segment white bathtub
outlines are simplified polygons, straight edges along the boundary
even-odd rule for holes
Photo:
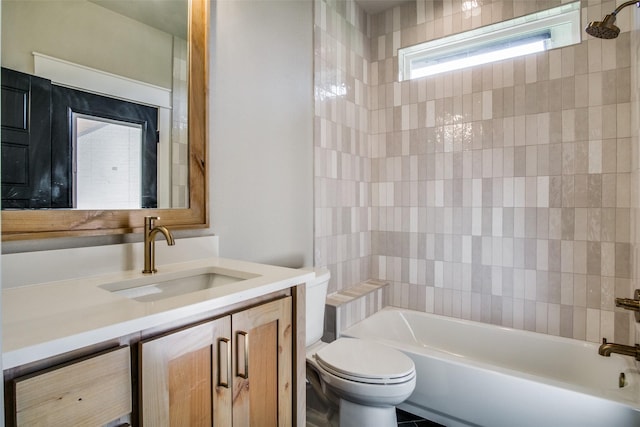
[[[598,345],[586,342],[401,309],[388,307],[346,330],[342,335],[376,340],[397,348],[412,358],[417,369],[417,384],[414,393],[400,408],[450,427],[460,426],[509,427],[569,427],[574,426],[615,427],[640,426],[640,375],[636,361],[629,357],[616,355],[605,357],[598,355]],[[619,387],[620,372],[625,373],[626,383],[624,387]]]

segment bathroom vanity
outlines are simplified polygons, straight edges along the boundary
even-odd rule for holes
[[[290,269],[214,257],[160,266],[157,275],[143,275],[140,270],[120,272],[3,289],[3,362],[5,385],[5,416],[7,425],[133,425],[150,426],[177,425],[170,420],[181,420],[180,425],[270,425],[289,426],[304,422],[304,377],[298,372],[304,365],[304,286],[299,286],[314,277],[311,271]]]

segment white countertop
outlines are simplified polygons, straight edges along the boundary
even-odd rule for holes
[[[155,282],[169,280],[187,271],[214,268],[245,272],[258,277],[151,302],[140,302],[108,291],[100,287],[106,284],[127,280],[136,280],[150,277],[135,270],[11,288],[2,290],[2,355],[3,369],[7,369],[172,322],[178,320],[285,289],[306,282],[314,277],[313,271],[285,268],[248,262],[214,257],[198,260],[158,266],[159,272],[153,275]]]

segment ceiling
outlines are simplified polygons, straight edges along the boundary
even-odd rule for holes
[[[161,30],[178,36],[186,39],[187,27],[187,0],[148,0],[142,1],[120,0],[88,0],[94,3],[134,19]],[[355,0],[366,13],[374,15],[398,5],[407,2],[416,0]]]
[[[88,0],[94,3],[129,17],[166,32],[186,38],[187,28],[187,0],[148,0],[142,1],[120,0]],[[362,8],[366,12],[371,15],[374,15],[408,1],[416,1],[414,0],[355,0]]]
[[[415,1],[413,0],[355,0],[368,14],[374,15],[378,13],[408,1]]]
[[[148,0],[142,1],[120,0],[88,0],[96,4],[160,30],[177,36],[186,40],[188,28],[188,4],[186,0]]]

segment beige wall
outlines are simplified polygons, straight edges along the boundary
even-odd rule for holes
[[[312,167],[313,87],[312,2],[306,0],[284,1],[244,1],[224,0],[211,3],[215,11],[211,97],[212,112],[211,119],[211,217],[213,231],[220,236],[220,252],[222,256],[295,267],[312,264],[313,228],[313,178]]]
[[[2,30],[4,34],[2,50],[2,66],[31,74],[34,74],[32,51],[62,59],[75,63],[166,88],[172,88],[172,36],[84,0],[39,0],[35,1],[7,0],[3,2]]]
[[[316,38],[323,37],[315,59],[329,64],[323,75],[347,76],[347,93],[332,102],[331,118],[337,130],[324,125],[316,129],[316,146],[329,143],[334,137],[358,130],[354,124],[338,126],[354,114],[347,100],[357,88],[339,66],[354,63],[353,43],[361,34],[369,37],[368,95],[370,176],[362,176],[369,184],[370,277],[392,282],[391,305],[596,342],[604,338],[629,343],[633,327],[630,313],[614,308],[614,297],[632,295],[631,191],[631,104],[630,15],[637,12],[621,13],[617,23],[624,30],[618,39],[605,41],[583,35],[584,42],[575,46],[409,82],[397,83],[397,48],[440,37],[558,5],[560,1],[524,2],[511,0],[487,2],[467,13],[457,1],[434,2],[418,0],[368,18],[369,27],[356,32],[343,29],[351,7],[336,12],[334,3],[325,2],[327,26],[341,28],[330,38],[316,28]],[[337,202],[321,215],[334,220],[324,236],[316,236],[316,242],[342,250],[345,208],[355,206],[338,194]],[[588,2],[582,10],[583,24],[609,14],[610,3]],[[331,163],[344,177],[344,155],[323,151],[316,164]],[[316,194],[333,194],[333,183],[316,180]],[[339,274],[333,290],[356,284]],[[334,40],[347,48],[332,59]]]

